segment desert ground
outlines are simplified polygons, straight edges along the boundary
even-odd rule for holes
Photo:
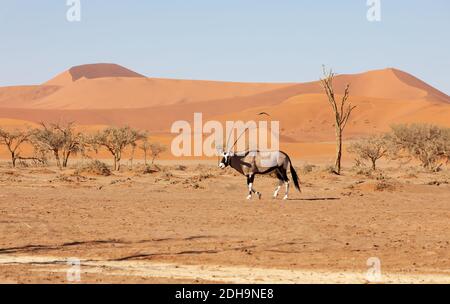
[[[328,172],[326,164],[308,165],[304,162],[294,163],[301,178],[302,194],[292,189],[289,201],[271,198],[277,182],[273,177],[257,177],[255,187],[264,194],[262,199],[245,200],[247,190],[245,179],[230,169],[219,170],[215,161],[158,161],[155,170],[144,173],[144,166],[136,163],[132,169],[125,163],[120,172],[103,176],[77,169],[80,165],[74,160],[69,169],[61,171],[54,167],[24,167],[12,170],[6,160],[0,164],[0,283],[67,283],[68,258],[80,259],[81,283],[363,283],[367,283],[368,259],[374,257],[381,261],[382,283],[450,283],[450,184],[450,172],[446,170],[432,174],[410,165],[385,164],[376,172],[355,168],[348,162],[341,177]]]

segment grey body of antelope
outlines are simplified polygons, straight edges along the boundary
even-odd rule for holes
[[[289,168],[294,184],[297,190],[300,191],[299,180],[296,172],[288,155],[281,151],[247,151],[238,153],[226,152],[222,153],[222,158],[219,165],[219,168],[223,169],[229,166],[231,167],[243,175],[247,177],[247,183],[249,190],[247,199],[251,199],[253,194],[257,195],[260,200],[262,194],[253,188],[255,176],[269,174],[273,172],[275,173],[279,181],[279,183],[274,193],[273,197],[276,198],[283,184],[285,185],[285,193],[284,200],[288,199],[289,195],[289,186],[290,182],[287,173]]]

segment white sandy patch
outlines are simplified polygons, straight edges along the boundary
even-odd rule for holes
[[[339,284],[352,283],[361,284],[368,283],[365,273],[293,270],[266,268],[235,267],[214,265],[183,265],[145,261],[116,261],[94,260],[81,260],[81,275],[89,273],[100,274],[106,276],[131,276],[188,280],[196,280],[229,283],[247,284],[260,283],[290,284],[309,283],[335,283]],[[71,267],[67,263],[67,259],[63,258],[44,256],[20,256],[0,255],[0,265],[28,264],[32,266],[40,266],[33,269],[33,271],[52,273],[65,272]],[[442,274],[404,274],[382,273],[382,283],[450,283],[450,275]]]

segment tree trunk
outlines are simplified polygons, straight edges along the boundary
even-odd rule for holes
[[[147,166],[147,153],[148,152],[144,151],[144,165]]]
[[[70,156],[71,153],[69,152],[67,152],[66,155],[63,156],[64,160],[63,158],[63,167],[66,168],[67,168],[68,164],[68,160]]]
[[[133,164],[134,158],[135,148],[133,147],[130,158],[130,170],[134,169],[133,168]]]
[[[54,151],[54,154],[58,168],[61,170],[62,170],[61,162],[59,154],[59,151]]]
[[[14,169],[16,166],[17,156],[16,158],[16,153],[12,152],[11,153],[11,159],[13,166]]]
[[[335,173],[339,175],[340,175],[341,171],[341,167],[342,151],[342,132],[340,128],[340,127],[337,126],[336,129],[336,154],[335,169]]]
[[[16,157],[15,152],[11,152],[12,165],[14,169],[16,166]]]
[[[121,160],[120,156],[116,156],[115,159],[114,163],[115,165],[115,171],[120,171],[120,160]]]
[[[372,159],[372,170],[375,171],[376,171],[376,159]]]

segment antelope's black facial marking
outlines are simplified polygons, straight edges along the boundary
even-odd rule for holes
[[[231,155],[228,153],[223,153],[222,156],[223,156],[219,164],[219,168],[223,169],[230,165],[231,161]]]
[[[225,157],[223,157],[221,161],[221,163],[225,163],[223,164],[228,165],[229,162],[227,158]]]

